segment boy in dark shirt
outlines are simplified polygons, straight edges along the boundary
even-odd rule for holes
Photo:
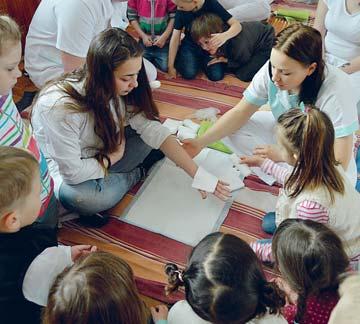
[[[205,13],[215,13],[230,27],[225,31],[212,36],[211,41],[211,46],[215,48],[219,48],[226,42],[237,35],[241,30],[241,24],[234,18],[215,0],[172,0],[177,6],[177,10],[175,16],[174,30],[170,42],[168,64],[168,72],[170,77],[175,77],[178,69],[183,78],[190,79],[195,78],[200,69],[203,69],[208,78],[214,81],[221,80],[224,75],[224,66],[219,64],[215,65],[206,65],[212,59],[209,54],[193,41],[190,34],[192,22],[199,16]],[[181,34],[183,28],[185,28],[185,37],[182,41],[179,49]]]
[[[269,59],[274,42],[275,36],[274,30],[272,26],[258,22],[242,22],[242,32],[229,40],[220,48],[211,47],[211,39],[212,35],[224,32],[226,28],[221,18],[215,14],[207,13],[196,18],[193,22],[191,28],[191,37],[194,42],[201,46],[201,48],[209,54],[213,58],[206,64],[209,66],[221,64],[226,64],[227,70],[236,75],[236,77],[243,81],[249,82],[257,72]]]

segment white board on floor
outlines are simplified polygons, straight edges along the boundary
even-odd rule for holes
[[[207,199],[202,199],[199,192],[191,187],[192,179],[181,169],[176,166],[171,160],[166,159],[161,165],[154,170],[151,175],[146,181],[125,214],[122,220],[126,222],[168,237],[189,245],[194,246],[204,237],[208,234],[218,230],[223,222],[231,205],[231,201],[224,202],[209,193]]]

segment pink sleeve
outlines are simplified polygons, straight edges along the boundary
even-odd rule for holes
[[[137,0],[128,0],[128,8],[132,8],[131,9],[136,11],[136,12],[138,11]]]
[[[177,7],[173,1],[172,0],[168,0],[167,5],[167,9],[168,13],[175,13],[177,8]]]
[[[258,241],[257,241],[250,243],[250,246],[256,254],[261,261],[266,262],[271,262],[273,261],[271,251],[272,251],[271,247],[271,243],[262,243]]]
[[[326,224],[329,222],[329,218],[328,209],[323,206],[317,202],[308,200],[305,200],[296,206],[296,214],[297,218],[302,219],[307,219]]]
[[[262,171],[263,171],[268,174],[273,176],[276,180],[279,183],[283,185],[290,172],[288,169],[281,166],[273,161],[269,159],[265,159],[261,166]]]

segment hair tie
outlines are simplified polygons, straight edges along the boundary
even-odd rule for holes
[[[183,271],[177,270],[175,271],[174,271],[178,276],[178,277],[181,283],[182,282],[183,283],[184,282],[183,277]]]

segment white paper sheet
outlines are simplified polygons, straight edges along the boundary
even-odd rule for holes
[[[210,233],[218,230],[224,220],[231,205],[232,201],[224,202],[210,194],[205,200],[201,199],[200,193],[191,187],[192,179],[181,169],[177,167],[170,161],[166,159],[161,166],[153,170],[153,174],[147,180],[138,194],[133,203],[129,208],[122,220],[148,230],[158,233],[189,245],[194,246],[205,236]]]

